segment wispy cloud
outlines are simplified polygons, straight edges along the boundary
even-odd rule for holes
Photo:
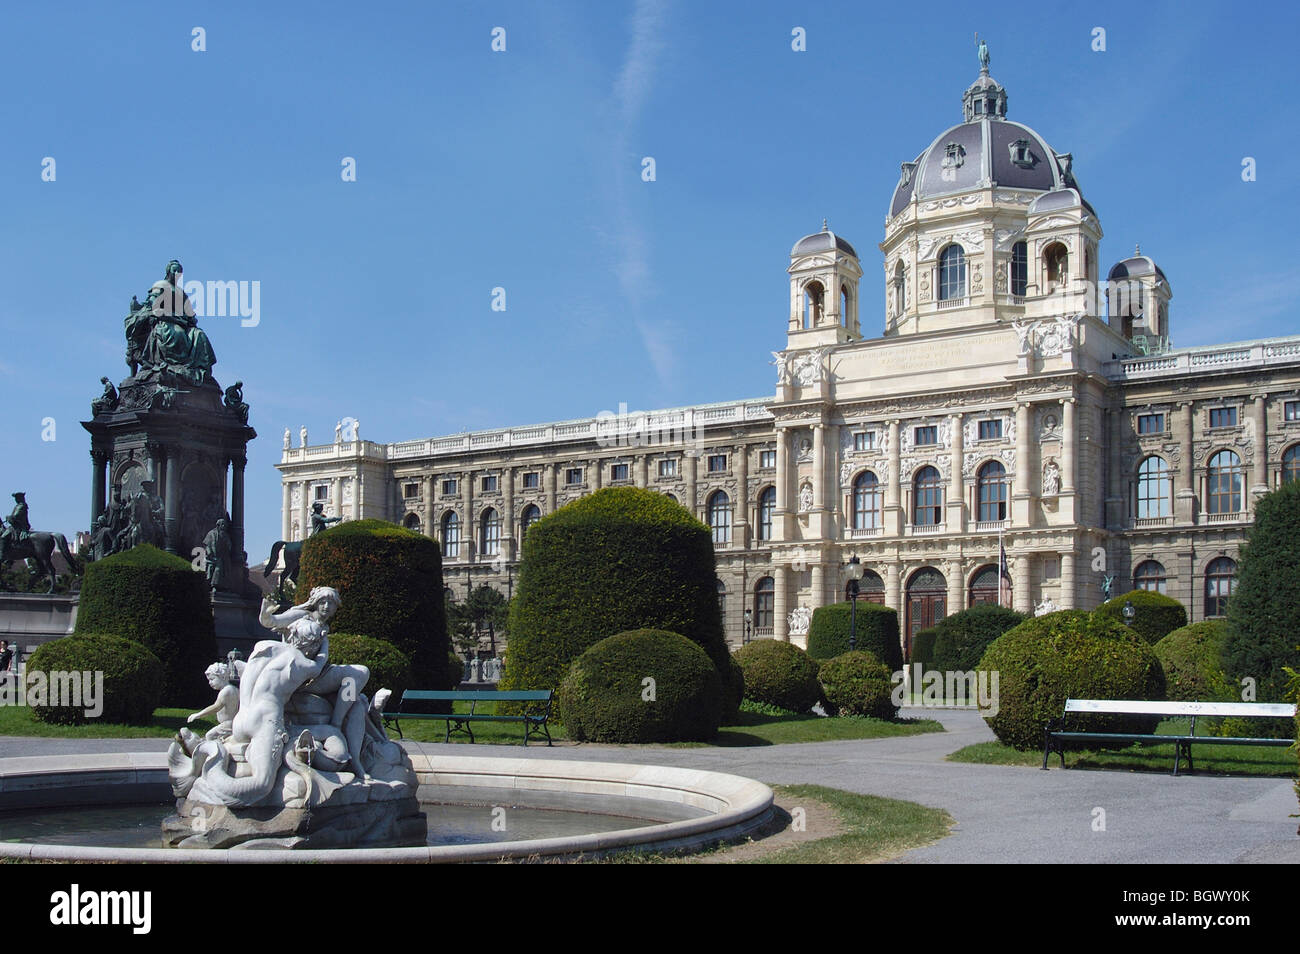
[[[679,361],[674,347],[675,329],[671,322],[652,322],[638,319],[636,326],[651,363],[662,387],[670,389],[675,386]]]

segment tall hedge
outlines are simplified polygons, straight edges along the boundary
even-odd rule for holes
[[[901,669],[903,664],[898,617],[895,609],[858,599],[856,613],[856,649],[870,653],[894,671]],[[851,603],[845,602],[821,607],[814,610],[808,634],[808,654],[816,659],[831,659],[849,651]]]
[[[1177,629],[1156,643],[1154,649],[1165,671],[1168,699],[1188,701],[1241,701],[1239,688],[1234,686],[1223,673],[1220,658],[1223,645],[1227,637],[1227,623],[1219,619],[1210,619]]]
[[[301,599],[315,586],[332,586],[340,593],[341,607],[329,626],[333,631],[367,636],[389,643],[410,659],[412,677],[420,689],[447,689],[446,657],[450,649],[445,619],[441,554],[436,541],[386,521],[368,519],[346,522],[311,536],[304,545],[297,593]]]
[[[997,714],[985,719],[1001,742],[1021,750],[1032,750],[1043,746],[1045,724],[1062,717],[1067,698],[1135,700],[1163,700],[1165,689],[1164,673],[1152,647],[1129,628],[1102,615],[1076,610],[1065,610],[1026,620],[992,642],[976,669],[998,673]],[[1089,731],[1150,733],[1159,720],[1152,716],[1071,716],[1070,727]]]
[[[161,705],[182,707],[201,706],[210,702],[211,692],[204,675],[205,668],[218,659],[210,592],[206,577],[185,560],[145,543],[129,550],[88,564],[82,586],[75,628],[75,635],[103,634],[125,638],[146,646],[160,661],[163,667]]]
[[[51,724],[78,725],[92,721],[106,723],[149,724],[162,696],[164,666],[156,655],[139,642],[105,634],[69,636],[43,644],[29,658],[26,669],[27,686],[31,686],[32,675],[38,672],[47,674],[47,691],[57,679],[50,673],[103,673],[101,711],[97,716],[86,716],[88,693],[83,680],[81,705],[59,706],[53,703],[73,701],[66,698],[56,699],[49,690],[40,702],[28,697],[36,719]]]
[[[1238,686],[1245,676],[1257,681],[1257,702],[1290,702],[1286,696],[1287,676],[1283,667],[1300,668],[1300,576],[1300,481],[1289,481],[1258,499],[1254,521],[1240,555],[1235,588],[1227,607],[1228,634],[1222,650],[1223,672]]]
[[[925,671],[933,667],[933,663],[936,639],[938,634],[935,627],[920,630],[913,635],[911,642],[911,657],[908,661],[912,663],[920,663]]]
[[[700,646],[712,660],[725,686],[734,684],[717,599],[715,558],[709,529],[678,504],[663,495],[643,488],[605,488],[570,504],[532,524],[524,540],[517,587],[510,607],[509,640],[501,689],[557,689],[572,661],[600,640],[626,630],[655,629],[678,633]],[[740,701],[728,698],[727,708],[733,711]]]
[[[1154,644],[1170,633],[1187,625],[1188,621],[1186,609],[1178,600],[1157,592],[1139,589],[1117,596],[1099,606],[1095,612],[1109,618],[1124,623],[1123,610],[1126,603],[1132,602],[1136,614],[1130,627],[1149,643]]]
[[[930,668],[942,671],[969,671],[975,669],[990,644],[1002,634],[1027,620],[1028,615],[994,604],[980,604],[946,617],[934,626],[935,634]]]
[[[372,699],[377,691],[385,687],[393,692],[392,705],[395,709],[406,688],[420,688],[414,684],[410,659],[390,643],[370,637],[344,633],[330,632],[329,637],[329,662],[336,665],[364,665],[370,670],[370,679],[360,690]]]

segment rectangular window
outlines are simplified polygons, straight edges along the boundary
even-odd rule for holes
[[[725,472],[727,468],[727,455],[723,454],[709,455],[707,461],[707,469],[709,473],[718,473]]]
[[[610,476],[612,481],[620,481],[628,479],[629,465],[625,463],[619,463],[611,466]]]
[[[1140,435],[1151,434],[1163,434],[1165,430],[1164,418],[1164,414],[1146,414],[1138,416],[1138,432]]]
[[[403,484],[403,495],[404,499],[408,499],[418,498],[420,494],[419,484],[414,482]]]
[[[1209,409],[1209,426],[1213,428],[1232,427],[1237,425],[1237,407],[1223,407]]]
[[[1286,401],[1284,404],[1284,411],[1283,418],[1285,422],[1295,422],[1300,421],[1300,401]]]
[[[992,420],[983,420],[978,422],[978,440],[994,440],[1002,438],[1002,419],[994,419]]]
[[[319,485],[314,488],[314,499],[317,501],[324,501],[329,499],[329,489],[328,485]]]
[[[855,451],[865,451],[873,449],[876,445],[875,438],[875,432],[871,431],[854,433],[853,438]]]
[[[917,427],[914,431],[914,442],[916,446],[933,445],[937,443],[937,426],[931,425],[932,426]]]
[[[571,486],[582,484],[583,472],[582,468],[570,468],[565,470],[565,481],[566,485]]]
[[[776,467],[776,450],[762,450],[759,455],[759,465],[760,469],[768,469]]]
[[[443,495],[453,495],[457,493],[457,479],[444,479],[441,484],[441,491]]]
[[[522,485],[524,489],[537,489],[540,485],[540,476],[538,472],[523,473],[523,483]]]
[[[677,463],[676,459],[666,459],[658,461],[658,477],[672,477],[677,475]]]
[[[497,489],[497,481],[498,479],[496,475],[485,475],[482,479],[481,483],[483,492],[495,492]]]

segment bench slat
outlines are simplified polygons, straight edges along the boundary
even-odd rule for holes
[[[1295,716],[1296,708],[1294,704],[1266,703],[1188,702],[1068,699],[1065,706],[1065,713],[1142,714],[1169,716],[1225,716],[1290,718]]]

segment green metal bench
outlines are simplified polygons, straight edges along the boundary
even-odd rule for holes
[[[406,690],[403,694],[397,711],[384,713],[384,723],[396,729],[402,739],[401,720],[446,720],[446,732],[444,741],[449,742],[454,731],[467,733],[472,744],[475,740],[472,729],[473,722],[518,722],[524,726],[523,744],[527,745],[532,736],[545,737],[548,746],[553,745],[547,724],[551,713],[553,690],[536,690],[502,691],[498,690],[446,691]],[[482,702],[524,703],[523,711],[519,714],[503,715],[477,712],[477,705]],[[428,702],[449,702],[454,710],[448,713],[410,712],[409,705]],[[469,713],[454,711],[456,702],[469,703]]]
[[[1197,717],[1293,718],[1297,709],[1294,704],[1263,703],[1093,700],[1083,699],[1067,699],[1062,718],[1046,724],[1042,770],[1047,770],[1050,753],[1055,752],[1060,756],[1061,768],[1065,768],[1064,751],[1066,741],[1125,742],[1139,744],[1175,744],[1174,776],[1178,775],[1182,759],[1186,758],[1188,771],[1194,770],[1191,747],[1195,742],[1219,745],[1290,746],[1295,742],[1290,738],[1265,738],[1194,736]],[[1166,735],[1065,731],[1066,719],[1071,715],[1149,715],[1164,718],[1190,717],[1190,727],[1187,735]]]

